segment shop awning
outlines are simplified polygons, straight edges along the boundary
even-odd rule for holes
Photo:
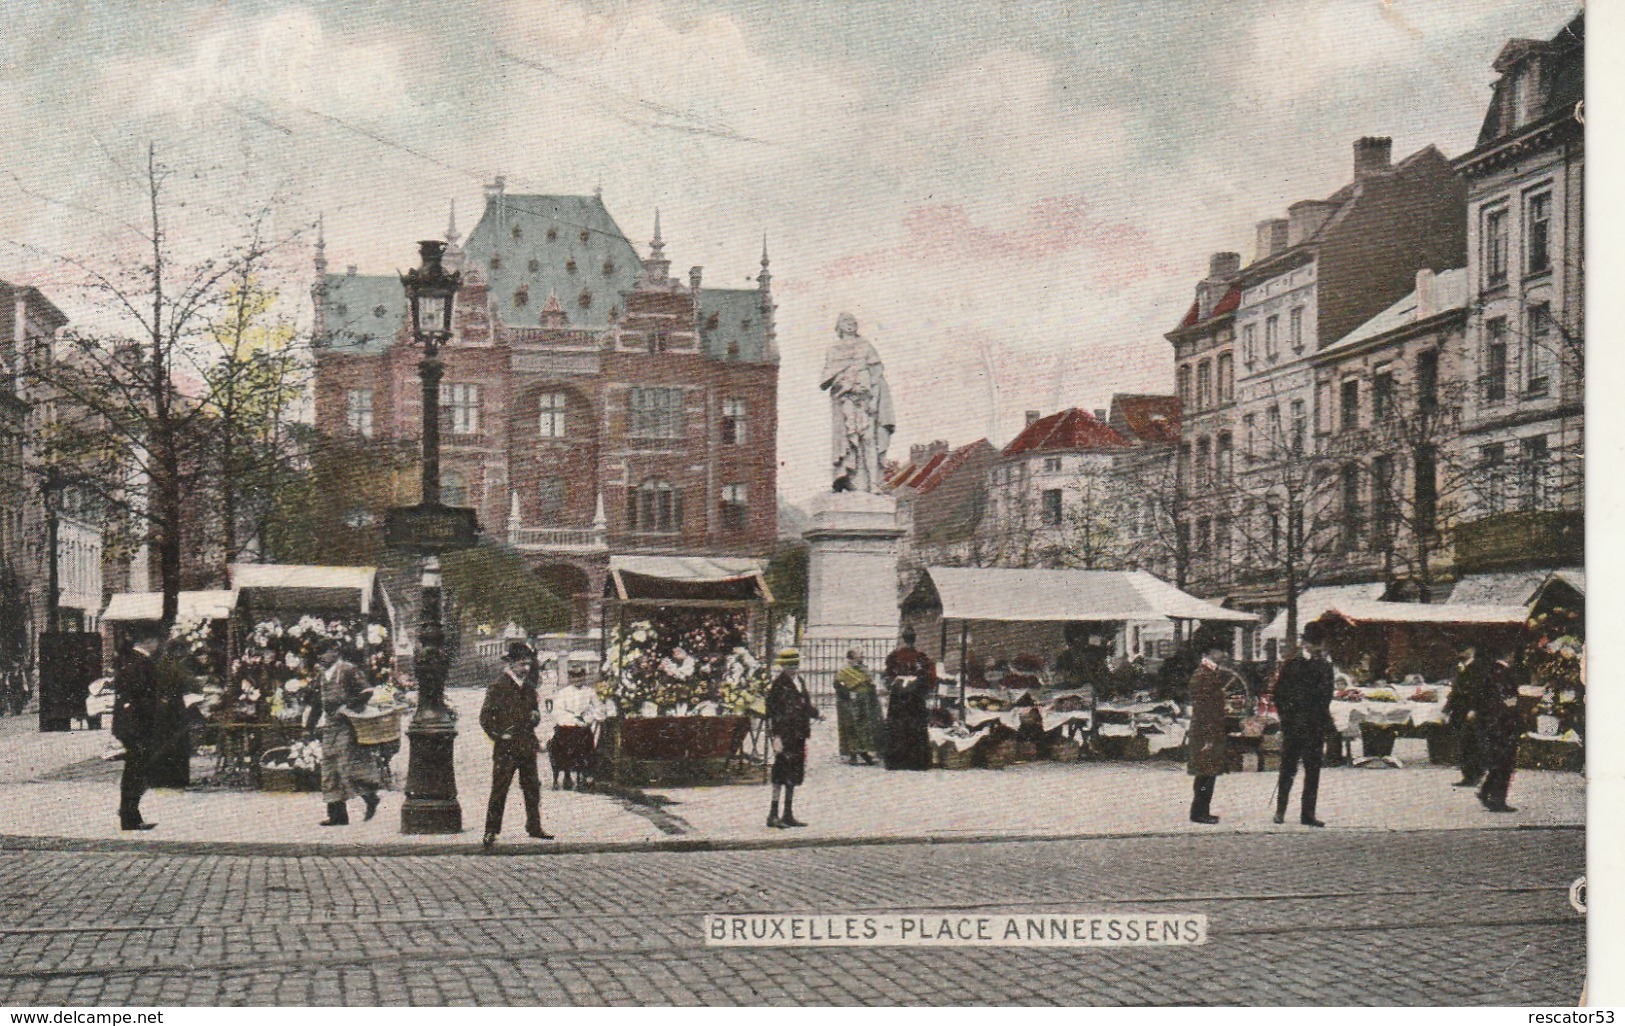
[[[905,608],[940,607],[943,618],[957,620],[1103,622],[1177,619],[1245,623],[1257,622],[1252,614],[1227,609],[1194,597],[1144,571],[1103,571],[929,567],[905,603]]]
[[[612,556],[605,591],[605,598],[625,603],[653,605],[750,605],[770,603],[774,600],[764,578],[765,562],[744,558],[667,556]]]
[[[212,590],[178,593],[178,620],[221,620],[230,618],[239,596],[237,591]],[[101,616],[104,621],[121,622],[161,621],[163,596],[161,592],[113,594]]]
[[[1403,624],[1449,626],[1523,626],[1529,613],[1524,605],[1506,605],[1438,604],[1345,600],[1325,612],[1321,618],[1339,617],[1357,625]]]
[[[228,568],[233,589],[244,594],[255,609],[301,611],[353,609],[364,615],[372,614],[375,598],[389,619],[393,619],[393,612],[387,596],[378,584],[377,568],[270,564],[233,564]]]
[[[1319,617],[1329,609],[1348,601],[1373,601],[1380,598],[1387,586],[1381,582],[1359,584],[1311,587],[1300,593],[1297,600],[1298,622],[1300,626]],[[1262,639],[1284,641],[1286,634],[1286,614],[1284,610],[1261,632]]]

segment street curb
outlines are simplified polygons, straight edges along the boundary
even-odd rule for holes
[[[676,838],[626,842],[501,843],[489,856],[546,856],[557,855],[718,852],[883,846],[1061,842],[1261,836],[1322,837],[1343,834],[1450,834],[1485,831],[1584,831],[1583,824],[1511,824],[1460,828],[1421,828],[1417,829],[1349,828],[1309,832],[1294,830],[1151,831],[1119,833],[1031,834],[999,833],[952,835],[931,834],[870,837]],[[93,852],[122,854],[245,856],[296,858],[344,857],[483,856],[476,831],[466,831],[467,841],[418,844],[371,844],[342,846],[306,843],[92,839],[0,835],[0,850]]]

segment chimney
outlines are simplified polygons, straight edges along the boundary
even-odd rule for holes
[[[1354,180],[1358,182],[1370,177],[1390,170],[1391,160],[1392,140],[1388,137],[1362,137],[1354,142]]]
[[[346,277],[354,277],[357,273],[357,265],[346,265]]]
[[[1238,274],[1240,269],[1240,255],[1232,252],[1219,252],[1211,255],[1208,276],[1196,286],[1197,321],[1204,321],[1210,317],[1217,303],[1224,293],[1226,283]]]
[[[698,292],[701,286],[702,270],[702,266],[694,266],[689,269],[689,284],[692,291]]]
[[[1241,263],[1239,254],[1232,252],[1219,252],[1211,255],[1208,279],[1213,280],[1226,280],[1235,276],[1239,271]]]
[[[1095,409],[1093,412],[1093,416],[1095,420],[1103,424],[1107,422],[1107,411],[1103,409]]]
[[[1025,422],[1028,427],[1035,423],[1040,419],[1040,411],[1036,410],[1027,410],[1025,414]]]
[[[1439,299],[1437,293],[1435,273],[1429,267],[1417,270],[1415,277],[1415,321],[1422,321],[1438,313]]]
[[[1290,222],[1286,219],[1270,219],[1258,222],[1257,231],[1255,261],[1266,259],[1286,249]]]
[[[1321,228],[1337,209],[1337,204],[1322,201],[1306,200],[1292,204],[1289,208],[1287,247],[1297,246],[1311,237]]]

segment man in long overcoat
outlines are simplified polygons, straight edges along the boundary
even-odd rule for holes
[[[1462,775],[1455,787],[1478,787],[1484,775],[1484,731],[1477,710],[1481,702],[1488,660],[1479,656],[1476,647],[1469,645],[1461,649],[1462,661],[1455,676],[1444,710],[1447,721],[1454,731],[1457,743],[1457,760]]]
[[[928,731],[928,702],[936,687],[935,668],[930,658],[913,647],[916,637],[913,628],[904,628],[901,634],[901,646],[888,655],[883,673],[888,689],[885,766],[890,770],[926,770],[932,767],[932,754]]]
[[[481,726],[493,743],[492,781],[482,845],[487,852],[493,847],[500,832],[508,794],[513,777],[518,775],[524,803],[527,835],[540,839],[552,839],[542,827],[539,808],[540,782],[537,765],[539,745],[535,732],[541,718],[538,692],[534,682],[535,652],[527,643],[516,641],[510,643],[504,655],[504,670],[486,692],[479,718]]]
[[[370,692],[366,678],[359,667],[345,659],[338,641],[326,642],[317,656],[321,669],[315,701],[307,714],[307,729],[318,729],[322,748],[322,791],[328,814],[321,826],[349,825],[347,800],[360,795],[366,807],[365,820],[372,820],[379,804],[377,790],[382,780],[375,754],[357,741],[353,725],[343,711],[360,712],[366,707]]]
[[[1274,823],[1283,824],[1298,766],[1301,760],[1304,776],[1299,820],[1305,826],[1324,827],[1316,814],[1319,780],[1334,688],[1334,671],[1325,650],[1326,628],[1321,622],[1310,622],[1302,631],[1299,651],[1282,663],[1277,674],[1273,695],[1280,721],[1282,741]]]
[[[1188,748],[1188,773],[1194,777],[1190,821],[1205,824],[1216,824],[1220,819],[1210,812],[1217,776],[1227,773],[1225,690],[1233,676],[1222,667],[1229,650],[1228,641],[1220,631],[1205,631],[1199,636],[1198,645],[1202,658],[1190,680],[1191,721],[1186,740]]]
[[[1485,673],[1476,708],[1477,717],[1483,726],[1485,773],[1478,795],[1480,801],[1489,811],[1501,813],[1516,812],[1507,803],[1507,796],[1515,765],[1518,741],[1523,731],[1523,723],[1518,707],[1518,674],[1513,668],[1508,646],[1497,645]]]
[[[807,825],[793,816],[794,791],[804,782],[807,743],[813,718],[820,718],[799,672],[799,652],[786,648],[775,661],[780,670],[770,686],[766,699],[768,730],[774,757],[771,773],[772,795],[767,824],[769,828],[799,827]],[[783,796],[783,816],[779,816],[781,791]]]
[[[143,820],[139,805],[148,783],[148,773],[159,700],[157,674],[154,656],[162,642],[163,632],[156,625],[138,630],[131,646],[121,654],[114,671],[115,698],[111,729],[114,736],[125,748],[120,789],[119,819],[122,830],[150,830],[156,825]]]

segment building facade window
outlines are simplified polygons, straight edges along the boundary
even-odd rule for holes
[[[742,483],[733,483],[723,486],[720,504],[721,522],[724,530],[731,532],[739,532],[745,530],[748,520],[747,486]]]
[[[1293,400],[1290,405],[1291,417],[1291,450],[1294,456],[1302,456],[1306,450],[1307,444],[1308,421],[1305,402],[1301,400]]]
[[[1192,451],[1190,443],[1186,442],[1180,445],[1176,474],[1177,482],[1181,490],[1188,491],[1192,486]]]
[[[1046,457],[1043,464],[1043,468],[1046,473],[1061,473],[1063,466],[1062,457]]]
[[[1196,531],[1196,552],[1205,557],[1211,553],[1212,545],[1212,520],[1207,517],[1202,517],[1197,520]]]
[[[1286,446],[1286,439],[1282,431],[1281,408],[1277,405],[1269,408],[1266,414],[1266,434],[1265,441],[1267,448],[1267,458],[1273,461],[1279,458],[1280,451]]]
[[[1532,274],[1550,270],[1551,193],[1547,192],[1529,196],[1526,205],[1526,236],[1525,240],[1526,272]]]
[[[721,426],[721,442],[726,445],[744,445],[748,439],[747,422],[747,405],[744,399],[724,399],[722,403]]]
[[[1234,381],[1233,358],[1231,353],[1225,352],[1217,356],[1216,367],[1216,398],[1218,403],[1227,404],[1234,401]]]
[[[1437,458],[1433,446],[1424,444],[1417,447],[1414,456],[1414,518],[1416,531],[1420,534],[1430,533],[1434,530],[1437,514],[1438,487],[1437,482]]]
[[[1523,478],[1520,496],[1524,510],[1539,510],[1547,507],[1549,496],[1548,484],[1550,467],[1548,444],[1546,436],[1541,435],[1522,439],[1520,444],[1521,469]]]
[[[1486,402],[1499,402],[1506,399],[1508,370],[1507,347],[1507,325],[1504,316],[1485,321],[1485,338],[1483,395]]]
[[[1349,431],[1358,429],[1360,421],[1359,414],[1359,379],[1349,378],[1342,382],[1340,388],[1340,430]]]
[[[1047,489],[1041,492],[1041,516],[1043,525],[1049,527],[1059,527],[1062,520],[1062,491],[1058,489]]]
[[[1279,358],[1279,315],[1270,315],[1265,319],[1264,346],[1266,359],[1273,362]]]
[[[1244,364],[1250,368],[1256,363],[1257,356],[1256,349],[1256,324],[1248,324],[1242,328],[1242,352]]]
[[[1182,409],[1192,409],[1191,381],[1191,367],[1187,364],[1182,364],[1176,372],[1178,394]]]
[[[1505,447],[1503,443],[1490,443],[1480,447],[1478,457],[1479,490],[1484,512],[1490,515],[1498,514],[1504,511],[1506,503]]]
[[[564,438],[567,432],[567,395],[562,392],[547,392],[541,394],[538,399],[539,411],[539,435],[545,438]]]
[[[1211,483],[1211,468],[1212,448],[1210,438],[1202,437],[1196,442],[1196,452],[1195,461],[1196,485],[1198,489],[1207,489]]]
[[[1371,466],[1371,537],[1373,551],[1387,551],[1391,546],[1396,498],[1393,493],[1394,481],[1394,461],[1392,455],[1382,455],[1373,459]]]
[[[1418,354],[1416,368],[1416,390],[1419,411],[1424,414],[1432,414],[1438,407],[1438,381],[1439,351],[1430,349]]]
[[[683,433],[683,408],[684,390],[680,388],[634,387],[629,390],[629,432],[633,437],[654,438],[681,438]]]
[[[1250,413],[1243,416],[1244,448],[1244,455],[1249,462],[1255,458],[1257,453],[1257,434],[1256,415]]]
[[[374,393],[372,389],[349,389],[346,394],[346,421],[350,430],[364,438],[370,438],[373,434],[373,399]]]
[[[1530,307],[1528,311],[1526,334],[1522,357],[1526,394],[1533,396],[1545,395],[1548,391],[1552,349],[1555,332],[1549,303],[1540,303]]]
[[[1352,463],[1344,466],[1340,474],[1341,520],[1342,539],[1345,550],[1351,551],[1358,548],[1364,520],[1364,511],[1361,500],[1360,467]]]
[[[440,482],[442,504],[454,507],[460,507],[468,505],[468,491],[465,477],[461,472],[450,470],[442,471]]]
[[[1395,386],[1392,365],[1387,362],[1376,366],[1373,371],[1371,400],[1372,404],[1372,420],[1374,425],[1379,425],[1394,413],[1394,392]]]
[[[1296,306],[1289,311],[1289,340],[1294,352],[1301,352],[1304,347],[1303,322],[1304,318],[1304,307]]]
[[[1484,211],[1482,222],[1483,228],[1482,255],[1486,288],[1503,285],[1507,282],[1508,264],[1508,234],[1507,211],[1504,206]]]
[[[1228,432],[1222,432],[1217,436],[1216,445],[1216,475],[1217,483],[1221,485],[1228,485],[1233,480],[1233,436]]]
[[[478,384],[464,383],[441,384],[440,391],[440,402],[443,421],[450,433],[456,435],[474,435],[480,432],[480,388]]]
[[[1196,378],[1196,391],[1195,408],[1199,410],[1206,409],[1213,405],[1212,379],[1212,366],[1210,361],[1204,360],[1198,364]]]
[[[657,479],[648,479],[630,492],[628,498],[631,529],[636,532],[659,533],[676,533],[681,530],[682,520],[681,496],[668,481]]]
[[[544,523],[561,518],[566,508],[567,484],[565,478],[556,476],[543,477],[538,484],[538,507]]]

